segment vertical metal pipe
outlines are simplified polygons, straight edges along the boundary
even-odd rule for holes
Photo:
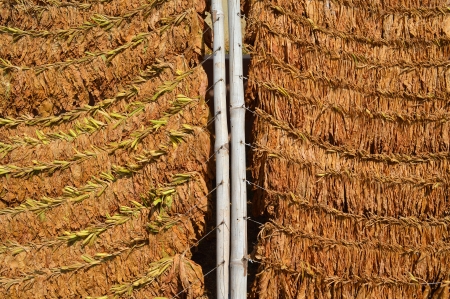
[[[229,144],[227,120],[226,89],[225,40],[224,20],[225,18],[221,0],[212,0],[211,7],[211,13],[213,25],[213,31],[214,35],[213,46],[214,53],[213,64],[214,98],[215,132],[215,143],[214,150],[216,154],[216,185],[217,183],[216,221],[218,226],[217,233],[217,248],[216,257],[217,265],[222,265],[217,268],[217,299],[229,299],[229,267],[230,245],[230,192],[229,169]]]
[[[243,79],[242,40],[240,6],[240,0],[228,0],[228,6],[230,47],[229,60],[230,75],[229,79],[230,85],[230,113],[231,135],[231,195],[232,199],[231,210],[231,234],[230,277],[230,293],[232,299],[246,299],[247,283],[247,224],[246,220],[247,210],[246,174],[245,133],[245,110]]]

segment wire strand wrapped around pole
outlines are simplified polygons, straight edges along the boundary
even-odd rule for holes
[[[246,219],[247,213],[246,167],[245,126],[245,112],[243,76],[242,37],[241,25],[240,0],[228,0],[230,48],[229,58],[230,74],[229,78],[230,86],[230,113],[231,135],[231,194],[232,198],[231,211],[231,238],[232,242],[230,260],[230,291],[231,299],[242,299],[246,298],[247,284],[247,223]]]
[[[217,239],[216,261],[217,267],[217,294],[216,298],[221,299],[229,299],[229,268],[230,246],[230,192],[229,163],[229,147],[227,117],[226,92],[227,94],[226,81],[225,48],[224,12],[222,6],[222,0],[212,0],[211,7],[211,12],[214,36],[213,45],[214,54],[213,59],[214,100],[215,130],[215,142],[214,151],[216,155],[216,172],[217,196],[216,209]]]

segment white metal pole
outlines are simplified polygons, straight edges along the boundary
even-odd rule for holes
[[[245,137],[245,110],[243,79],[242,40],[240,6],[240,0],[228,0],[229,32],[230,41],[229,58],[230,75],[229,79],[230,85],[230,113],[231,135],[231,195],[232,199],[231,210],[231,245],[230,268],[230,289],[231,299],[242,299],[246,298],[247,284],[247,224],[246,219],[247,211],[246,170]]]
[[[216,221],[218,226],[217,233],[217,247],[216,257],[217,265],[220,265],[217,270],[217,299],[229,299],[229,267],[230,245],[230,192],[229,169],[229,151],[228,128],[227,124],[226,85],[225,44],[224,37],[225,33],[224,26],[224,15],[221,0],[212,0],[211,7],[211,11],[213,26],[213,52],[214,50],[213,67],[214,95],[215,129],[215,143],[214,150],[216,154],[216,182],[217,186],[216,217]]]

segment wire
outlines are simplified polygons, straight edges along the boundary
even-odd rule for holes
[[[265,191],[269,192],[268,190],[263,187],[260,186],[252,182],[245,179],[244,180],[248,183],[246,184],[252,185],[256,187]]]
[[[222,149],[226,146],[224,145],[220,146],[207,160],[202,164],[204,164],[208,163],[211,159],[215,155]]]
[[[213,272],[218,268],[224,264],[225,262],[226,261],[222,261],[222,263],[221,263],[214,268],[207,272],[203,277],[204,278]],[[190,285],[172,297],[170,298],[172,299],[176,298],[181,294],[185,292],[190,288],[191,288],[191,285]],[[198,279],[191,284],[193,284],[201,280],[199,279]]]
[[[263,226],[265,224],[254,220],[249,217],[244,217],[244,220],[250,221]]]
[[[214,122],[218,115],[221,114],[221,111],[218,111],[214,116],[214,117],[209,120],[206,125],[207,128],[213,121]]]
[[[198,246],[199,243],[203,240],[209,235],[217,229],[222,225],[224,224],[224,221],[223,221],[215,227],[205,235],[201,238],[193,245],[189,248],[188,248],[183,252],[183,256],[188,250],[190,251],[193,247]],[[200,278],[195,281],[189,286],[184,289],[171,298],[172,299],[176,298],[181,294],[188,290],[188,289],[192,287],[190,286],[196,282],[200,281],[201,280]],[[218,268],[226,262],[224,261],[221,262],[221,263],[211,270],[209,271],[202,277],[203,279],[207,276],[213,272]]]
[[[210,86],[206,91],[207,92],[211,89],[218,83],[222,81],[224,81],[224,79],[222,78],[220,79]]]
[[[221,47],[218,48],[218,49],[214,51],[210,54],[202,61],[197,65],[194,68],[201,66],[212,57],[214,56],[214,54],[221,50]],[[208,29],[203,32],[206,33],[209,29],[208,27]]]
[[[212,30],[212,27],[210,27],[209,24],[207,29],[203,31],[202,36],[210,30]]]
[[[180,217],[188,215],[191,211],[197,207],[199,208],[207,206],[207,204],[205,205],[200,206],[197,204],[192,207],[186,212],[182,214],[178,214],[176,215]],[[207,194],[199,198],[209,197],[208,196],[210,195],[220,187],[223,183],[222,181],[220,184],[219,184]]]
[[[184,254],[189,250],[190,250],[195,247],[199,245],[199,243],[203,240],[209,235],[217,229],[222,225],[224,224],[224,221],[221,222],[221,223],[214,227],[214,228],[201,238],[195,243],[190,247],[186,249],[183,253]]]

